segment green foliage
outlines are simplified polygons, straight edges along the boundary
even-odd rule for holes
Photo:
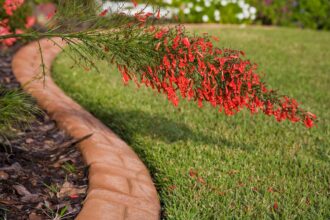
[[[258,10],[258,20],[263,24],[267,24],[289,26],[294,26],[306,28],[319,29],[330,29],[330,1],[326,0],[266,0],[262,1],[256,0],[249,0],[249,3],[256,6]]]
[[[57,13],[57,17],[72,19],[83,21],[86,17],[95,16],[96,14],[96,10],[100,7],[98,6],[95,0],[69,0],[71,1],[63,0],[56,0],[55,2],[58,7]]]
[[[31,122],[34,118],[36,114],[40,113],[40,111],[35,105],[32,101],[30,97],[23,93],[17,90],[7,90],[0,87],[0,136],[7,136],[12,134],[12,128],[16,128],[20,126],[24,126]]]

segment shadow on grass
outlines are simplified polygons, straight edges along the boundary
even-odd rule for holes
[[[186,142],[188,141],[200,144],[206,144],[221,148],[222,147],[251,151],[255,149],[254,146],[227,140],[227,139],[221,137],[220,133],[218,137],[211,136],[201,132],[195,132],[184,123],[172,120],[159,114],[150,114],[146,112],[136,110],[132,111],[125,111],[113,109],[107,111],[97,108],[93,109],[89,108],[90,112],[96,117],[100,119],[103,123],[113,130],[113,131],[130,145],[133,143],[133,137],[137,134],[144,136],[148,136],[154,139],[157,139],[169,144],[180,141]],[[91,107],[96,105],[87,105]]]

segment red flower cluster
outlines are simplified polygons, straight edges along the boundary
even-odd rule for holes
[[[22,24],[21,28],[15,28],[10,25],[16,22],[11,22],[12,19],[14,19],[15,11],[16,11],[24,4],[24,0],[5,0],[2,6],[2,7],[5,11],[5,14],[1,14],[0,17],[0,36],[3,35],[7,35],[15,33],[16,34],[20,34],[24,32],[23,29],[27,29],[32,27],[35,24],[36,18],[32,16],[27,16],[25,20],[25,23]],[[0,45],[2,44],[7,46],[11,46],[15,43],[17,39],[15,38],[9,38],[4,40],[0,40]]]
[[[256,72],[257,66],[249,61],[242,59],[244,52],[235,50],[214,48],[209,36],[199,37],[189,37],[181,26],[174,28],[148,28],[153,31],[155,49],[159,53],[159,62],[155,65],[146,66],[144,71],[140,73],[134,73],[129,71],[129,66],[120,66],[119,69],[123,76],[125,83],[139,76],[140,80],[137,84],[142,83],[165,94],[172,103],[177,106],[179,102],[178,92],[182,98],[196,101],[200,108],[206,102],[224,112],[228,115],[232,115],[238,112],[243,108],[248,108],[253,114],[261,111],[267,115],[273,115],[278,122],[286,119],[292,122],[302,122],[309,128],[313,126],[316,116],[298,107],[297,101],[284,96],[280,96],[274,91],[267,89]]]
[[[12,16],[14,11],[16,11],[24,2],[24,0],[5,0],[4,5],[3,3],[3,8],[4,8],[7,15]]]

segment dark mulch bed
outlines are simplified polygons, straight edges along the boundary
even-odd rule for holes
[[[36,120],[25,129],[18,129],[14,131],[15,136],[6,140],[0,137],[0,219],[16,219],[14,220],[27,219],[33,220],[42,219],[73,219],[80,211],[87,187],[86,168],[81,155],[75,145],[80,140],[74,140],[61,130],[57,128],[55,122],[50,119],[45,112],[36,116]],[[19,44],[4,52],[0,47],[0,85],[10,89],[19,88],[19,84],[13,75],[11,69],[11,61],[13,53],[19,48]]]

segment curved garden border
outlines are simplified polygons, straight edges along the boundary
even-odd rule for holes
[[[61,49],[55,45],[51,40],[44,39],[40,41],[40,45],[46,70],[46,75],[42,77],[40,51],[37,42],[31,43],[19,50],[14,57],[12,64],[13,71],[17,79],[26,91],[36,98],[39,105],[48,112],[51,117],[56,121],[58,125],[74,138],[79,139],[91,134],[91,136],[79,143],[79,147],[82,153],[86,163],[89,167],[89,187],[83,207],[77,218],[78,220],[105,219],[109,220],[130,219],[159,219],[160,211],[160,205],[156,190],[148,171],[145,166],[131,148],[98,120],[70,98],[65,95],[56,85],[51,78],[49,69],[53,61]],[[60,45],[64,45],[60,38],[55,38],[54,41]]]

